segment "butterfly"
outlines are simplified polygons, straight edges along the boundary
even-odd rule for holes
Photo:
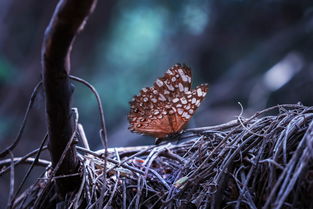
[[[208,85],[204,84],[198,85],[195,89],[191,89],[191,81],[192,75],[191,70],[187,65],[176,64],[168,69],[164,75],[155,81],[152,87],[148,87],[141,89],[138,95],[134,96],[130,102],[130,111],[128,115],[129,124],[129,130],[133,132],[152,136],[158,139],[162,139],[174,134],[179,133],[189,121],[204,98],[208,90]]]

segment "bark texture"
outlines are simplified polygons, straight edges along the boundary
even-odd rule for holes
[[[73,145],[69,148],[62,162],[57,166],[66,147],[73,133],[73,126],[71,122],[71,96],[73,91],[73,87],[70,82],[69,78],[70,66],[70,57],[72,46],[76,36],[82,29],[89,15],[93,10],[96,4],[96,0],[60,0],[57,6],[45,33],[42,51],[43,80],[46,97],[46,108],[49,139],[49,149],[51,156],[53,169],[57,167],[56,176],[78,173],[79,167],[79,161],[77,157],[75,145]],[[56,181],[57,190],[63,198],[65,194],[79,187],[80,177],[78,176],[71,177],[61,178]]]

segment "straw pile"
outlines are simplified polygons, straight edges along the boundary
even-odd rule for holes
[[[111,149],[109,150],[107,169],[104,169],[104,156],[101,151],[95,152],[79,147],[81,162],[81,175],[83,180],[79,190],[57,205],[66,208],[313,208],[313,119],[313,107],[307,107],[300,104],[294,105],[279,105],[259,112],[249,118],[238,117],[238,119],[222,125],[185,130],[179,137],[191,139],[179,144],[168,143],[157,146]],[[48,168],[46,176],[39,179],[37,183],[24,192],[15,202],[15,207],[25,208],[36,207],[55,208],[56,198],[52,179],[62,177],[50,177]]]

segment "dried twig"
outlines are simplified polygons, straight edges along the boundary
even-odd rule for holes
[[[79,155],[82,163],[83,182],[78,193],[72,198],[68,207],[82,207],[84,201],[88,208],[143,208],[225,208],[311,208],[312,204],[309,198],[302,198],[310,194],[313,183],[307,179],[313,171],[312,159],[313,123],[313,108],[299,105],[280,105],[263,110],[248,119],[240,117],[237,121],[213,127],[198,128],[194,131],[189,129],[188,133],[193,139],[180,144],[168,144],[143,148],[109,149],[108,153],[106,175],[108,175],[104,183],[103,151],[94,152],[86,148],[78,147],[79,152],[85,153]],[[46,194],[54,193],[49,188],[48,180],[44,180],[47,189]],[[105,192],[101,194],[105,183],[107,186]],[[280,111],[276,114],[272,114],[275,109]],[[43,189],[39,189],[38,193],[43,193]],[[99,198],[103,198],[100,202]]]
[[[20,130],[19,130],[16,138],[13,143],[9,146],[3,151],[0,154],[0,158],[1,158],[5,157],[8,153],[14,149],[20,140],[22,136],[27,120],[31,109],[33,105],[39,89],[41,87],[42,83],[43,82],[39,82],[35,87],[30,98],[27,108],[25,113],[24,118],[22,122]]]
[[[13,204],[14,198],[14,193],[15,177],[15,172],[14,157],[11,151],[10,153],[9,151],[11,159],[10,172],[10,183],[9,196],[7,208],[11,209]]]

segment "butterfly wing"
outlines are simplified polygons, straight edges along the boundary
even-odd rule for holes
[[[173,128],[176,132],[178,132],[182,130],[186,124],[191,118],[197,109],[204,98],[208,91],[208,86],[207,84],[203,84],[201,85],[196,87],[192,92],[188,91],[184,96],[182,96],[178,99],[175,98],[171,101],[173,101],[173,109],[174,109],[176,114],[175,114],[171,116],[172,120]]]
[[[154,88],[159,92],[164,95],[169,102],[174,98],[180,97],[182,95],[186,92],[191,90],[191,77],[192,75],[191,70],[188,66],[179,64],[175,64],[175,65],[168,69],[164,75],[163,76],[163,77],[157,79],[154,84]]]
[[[143,88],[140,92],[140,94],[134,97],[130,103],[131,108],[128,116],[129,124],[130,124],[129,129],[134,132],[145,134],[153,136],[157,138],[161,138],[165,137],[168,133],[172,132],[172,130],[167,117],[167,111],[165,111],[165,106],[167,102],[163,100],[153,87],[149,88]]]
[[[143,88],[138,95],[134,97],[130,103],[131,109],[128,117],[130,125],[129,129],[134,132],[150,135],[159,138],[163,138],[172,133],[175,133],[181,131],[199,106],[207,92],[208,88],[206,84],[198,86],[195,90],[191,90],[191,69],[185,65],[176,64],[169,69],[167,71],[163,76],[157,79],[152,87]]]

